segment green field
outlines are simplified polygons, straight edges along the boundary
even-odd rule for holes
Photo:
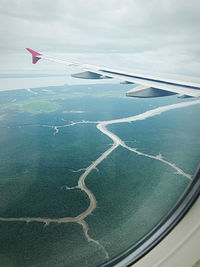
[[[60,106],[59,104],[55,102],[41,101],[31,101],[33,102],[26,103],[22,105],[21,110],[27,112],[33,113],[34,114],[50,112],[54,112],[60,108]]]

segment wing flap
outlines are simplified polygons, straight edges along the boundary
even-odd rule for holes
[[[109,75],[111,77],[118,79],[124,80],[141,85],[143,85],[147,87],[151,87],[180,94],[188,95],[194,97],[200,97],[200,84],[195,83],[183,82],[172,80],[162,79],[149,76],[147,77],[142,75],[126,73],[119,72],[107,70],[102,70],[98,73],[101,73],[105,75]]]

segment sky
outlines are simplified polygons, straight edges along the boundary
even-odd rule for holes
[[[32,65],[30,56],[24,47],[29,47],[37,51],[62,58],[74,58],[84,63],[95,64],[102,66],[113,67],[117,69],[127,69],[132,72],[141,70],[145,72],[192,76],[200,77],[200,0],[194,0],[108,0],[13,0],[1,0],[0,13],[0,31],[1,35],[0,50],[0,73],[65,73],[71,72],[64,66],[40,60],[36,65]]]

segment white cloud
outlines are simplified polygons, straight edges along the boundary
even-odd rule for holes
[[[26,47],[30,47],[36,50],[54,53],[58,56],[68,56],[78,58],[90,63],[96,63],[100,65],[116,66],[121,68],[142,69],[151,71],[184,74],[199,76],[200,72],[199,64],[200,60],[199,46],[200,38],[200,19],[199,15],[200,9],[200,2],[195,0],[186,1],[178,0],[108,0],[95,0],[91,1],[79,0],[59,0],[55,1],[51,0],[45,0],[41,1],[37,0],[2,0],[0,10],[1,36],[0,51],[1,55],[0,72],[5,71],[59,71],[65,72],[63,66],[50,66],[51,64],[40,61],[36,66],[30,65],[30,57],[24,49]]]

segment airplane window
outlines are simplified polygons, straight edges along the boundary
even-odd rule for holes
[[[199,191],[198,169],[200,154],[200,123],[199,125],[200,103],[199,98],[179,98],[175,95],[155,98],[141,98],[125,97],[126,93],[136,85],[106,82],[95,84],[84,82],[68,85],[66,75],[16,75],[1,75],[0,110],[0,266],[43,266],[111,266],[118,264],[125,266],[138,259],[160,240],[181,218],[196,198]],[[40,86],[34,85],[39,77]],[[51,86],[49,80],[56,82]],[[3,90],[8,88],[17,90]]]

